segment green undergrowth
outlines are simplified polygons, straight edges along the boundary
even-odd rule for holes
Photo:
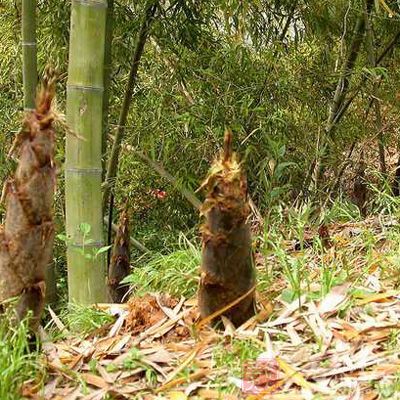
[[[390,279],[396,287],[400,282],[400,230],[395,222],[398,214],[398,199],[388,194],[385,188],[379,190],[375,187],[375,199],[370,205],[376,213],[363,220],[357,207],[345,199],[337,199],[322,211],[307,204],[299,208],[285,209],[279,206],[270,212],[262,234],[252,237],[258,259],[261,263],[257,268],[258,291],[264,296],[273,297],[280,295],[282,299],[289,302],[303,295],[316,299],[324,297],[334,286],[350,281],[354,287],[361,284],[379,262],[381,277]],[[181,234],[177,247],[169,252],[155,254],[145,261],[139,261],[125,282],[131,285],[133,295],[142,295],[149,292],[162,292],[177,296],[193,297],[197,290],[201,257],[200,244],[194,240],[189,240]],[[329,229],[330,246],[325,246],[318,232],[318,227],[324,223]]]
[[[130,284],[135,295],[141,295],[151,292],[159,292],[168,293],[173,296],[183,296],[187,298],[194,296],[197,290],[199,271],[201,256],[200,247],[196,244],[188,240],[185,236],[181,235],[179,241],[177,250],[165,255],[158,253],[152,256],[145,265],[134,267],[133,272],[124,281]]]
[[[108,323],[112,322],[114,319],[111,315],[92,307],[87,307],[79,305],[74,304],[70,304],[66,312],[65,312],[63,320],[66,321],[68,328],[73,332],[79,332],[83,334],[87,333],[95,329],[97,329]]]
[[[289,211],[277,208],[270,216],[270,220],[260,235],[253,238],[259,258],[263,264],[257,266],[258,291],[262,298],[277,298],[290,303],[302,295],[316,300],[321,299],[335,286],[346,282],[350,283],[350,295],[355,299],[364,288],[365,280],[378,268],[381,279],[395,287],[400,286],[400,229],[397,223],[397,209],[387,205],[384,210],[362,221],[357,208],[350,203],[337,201],[320,217],[329,226],[331,243],[329,247],[324,246],[318,234],[318,227],[320,223],[312,207],[307,206]],[[168,293],[173,296],[194,297],[197,291],[201,258],[200,243],[181,234],[177,245],[169,252],[153,254],[149,258],[138,260],[127,280],[134,296],[152,292]],[[18,399],[22,382],[32,379],[40,383],[44,376],[38,349],[29,350],[26,327],[22,325],[16,329],[12,329],[3,320],[0,325],[0,369],[1,373],[0,399]],[[226,369],[226,374],[218,375],[208,383],[210,388],[218,388],[222,393],[236,393],[237,389],[225,377],[241,377],[245,363],[255,359],[264,350],[261,343],[248,339],[238,339],[224,338],[213,350],[213,360],[217,369]],[[59,340],[72,334],[85,335],[91,332],[101,335],[100,327],[115,321],[114,317],[92,307],[69,305],[56,314],[66,329],[60,330],[50,317],[46,329],[52,340]],[[397,383],[388,385],[380,384],[377,388],[384,398],[389,398]],[[129,369],[141,364],[141,360],[133,352],[123,368]],[[398,331],[392,335],[389,346],[398,346]],[[194,373],[195,365],[182,370],[181,377]],[[145,375],[151,384],[154,379],[154,372],[150,368]],[[346,307],[352,307],[351,300]],[[391,200],[385,195],[386,201]]]
[[[17,400],[23,398],[21,391],[23,382],[30,380],[34,381],[38,386],[42,386],[45,376],[45,370],[40,361],[41,356],[39,346],[34,339],[29,337],[26,320],[17,326],[13,326],[8,315],[3,315],[0,321],[0,400]]]
[[[71,303],[61,310],[58,316],[59,319],[64,326],[64,330],[57,327],[53,319],[50,318],[45,328],[53,340],[59,340],[71,334],[77,334],[83,337],[89,333],[104,326],[109,323],[112,323],[115,319],[112,315],[95,308]]]
[[[292,301],[302,295],[316,299],[323,297],[335,286],[345,282],[350,282],[352,287],[362,285],[370,274],[378,268],[380,277],[396,288],[400,282],[400,259],[398,255],[400,249],[399,208],[399,199],[392,196],[385,184],[380,187],[371,187],[374,195],[369,204],[372,213],[363,220],[357,207],[346,199],[339,199],[332,203],[322,211],[309,205],[297,208],[275,210],[266,226],[262,237],[260,250],[265,257],[265,268],[259,269],[258,278],[260,291],[266,294],[274,287],[284,301]],[[318,230],[322,223],[326,226],[329,232],[329,244],[324,244]]]
[[[228,337],[223,341],[215,346],[212,356],[215,367],[214,369],[226,371],[223,375],[218,374],[216,378],[209,382],[210,385],[218,387],[218,390],[222,393],[237,393],[237,388],[226,378],[242,378],[247,365],[251,365],[264,350],[262,343],[251,339],[240,339]]]

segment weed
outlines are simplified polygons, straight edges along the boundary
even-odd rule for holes
[[[146,381],[149,386],[153,386],[157,381],[157,374],[155,370],[149,365],[144,361],[141,352],[136,348],[132,348],[129,352],[128,357],[123,361],[122,368],[126,370],[133,370],[139,368],[143,370]],[[109,364],[107,371],[110,372],[116,372],[119,368],[114,364]]]
[[[62,312],[61,318],[66,324],[70,331],[77,333],[86,334],[95,329],[97,329],[108,323],[112,322],[114,319],[112,316],[104,312],[94,308],[80,305],[73,304],[69,304],[67,308]]]
[[[243,375],[245,363],[255,360],[257,357],[263,350],[261,345],[250,339],[239,339],[233,338],[221,343],[215,347],[213,354],[214,369],[219,369],[226,370],[226,373],[216,378],[210,382],[217,387],[220,392],[225,393],[232,393],[237,391],[236,387],[228,383],[226,378],[226,374],[231,377],[242,377]]]
[[[255,360],[257,357],[263,350],[259,344],[250,339],[243,339],[241,340],[234,338],[225,343],[222,343],[216,347],[213,353],[213,360],[215,364],[215,368],[227,368],[229,375],[237,375],[242,372],[243,364],[248,361]]]
[[[399,399],[398,395],[400,392],[400,374],[398,374],[393,378],[395,379],[384,379],[380,382],[376,382],[376,386],[375,386],[379,394],[379,398],[386,399]]]
[[[25,320],[16,327],[12,326],[9,317],[3,316],[0,322],[0,399],[5,400],[16,400],[22,398],[21,391],[21,386],[23,382],[32,379],[36,382],[38,382],[40,387],[44,379],[44,367],[40,365],[39,359],[40,355],[38,346],[34,349],[30,346],[28,328]]]
[[[394,350],[398,349],[400,342],[400,330],[398,329],[394,329],[390,331],[390,333],[387,343],[386,341],[386,346],[387,350]]]
[[[379,182],[375,184],[369,183],[368,187],[371,193],[372,193],[371,197],[372,199],[371,206],[376,214],[377,213],[391,215],[398,215],[398,212],[400,204],[400,197],[393,196],[392,189],[389,182],[382,174],[375,170],[371,171],[371,172]]]
[[[183,235],[181,235],[179,243],[179,249],[167,255],[158,254],[152,257],[148,263],[141,268],[137,267],[133,271],[123,282],[132,284],[137,295],[158,291],[161,292],[166,292],[174,296],[180,296],[191,297],[197,292],[199,268],[201,261],[201,255],[200,250]]]
[[[291,301],[301,296],[302,289],[307,280],[307,277],[305,273],[306,262],[306,258],[303,252],[295,256],[288,255],[282,248],[276,248],[276,254],[282,268],[285,277],[289,283],[290,288],[293,295],[292,296]]]
[[[325,219],[324,217],[326,223],[333,222],[339,222],[339,221],[343,223],[348,222],[353,222],[361,219],[360,212],[356,205],[342,198],[337,198],[332,204],[325,214]]]

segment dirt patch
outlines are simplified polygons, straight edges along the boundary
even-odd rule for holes
[[[160,306],[171,308],[177,305],[177,301],[168,296],[160,296],[158,299],[152,295],[148,294],[142,297],[133,297],[128,302],[128,307],[129,313],[126,319],[126,329],[134,335],[143,331],[160,321],[165,315]]]

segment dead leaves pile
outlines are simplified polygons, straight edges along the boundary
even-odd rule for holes
[[[364,286],[346,283],[335,287],[322,299],[313,300],[305,294],[292,302],[285,302],[279,296],[272,308],[265,307],[254,317],[236,330],[228,320],[224,320],[225,329],[218,331],[199,325],[196,301],[183,299],[177,301],[161,295],[153,294],[140,299],[133,299],[126,305],[97,305],[116,316],[115,322],[101,331],[83,338],[73,337],[57,342],[46,341],[42,347],[49,379],[40,390],[36,382],[26,382],[23,388],[25,397],[41,399],[92,400],[109,399],[252,399],[302,399],[369,400],[382,398],[382,388],[393,391],[388,398],[397,398],[396,387],[400,387],[398,375],[400,371],[400,291],[386,288],[384,282],[372,281],[366,278]],[[263,350],[239,376],[223,366],[217,366],[213,354],[217,346],[229,346],[231,338],[254,341]],[[221,380],[229,390],[221,394]],[[59,328],[63,329],[61,321],[54,321]]]

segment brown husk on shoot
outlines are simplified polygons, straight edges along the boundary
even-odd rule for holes
[[[129,288],[127,285],[121,285],[122,280],[129,274],[130,268],[130,247],[129,224],[129,219],[127,209],[125,209],[121,214],[114,242],[108,276],[108,292],[111,301],[115,303],[121,303],[127,295]]]
[[[3,196],[6,206],[6,213],[5,222],[0,231],[0,303],[15,296],[20,296],[16,307],[17,319],[21,320],[27,315],[28,311],[32,311],[31,328],[36,330],[44,306],[45,290],[45,270],[51,259],[54,239],[53,202],[56,180],[56,170],[54,162],[55,136],[53,128],[54,115],[51,109],[51,105],[54,94],[54,79],[48,78],[37,96],[36,109],[26,115],[21,132],[17,136],[10,153],[15,154],[18,159],[18,165],[14,177],[6,182],[3,191]]]
[[[247,183],[245,175],[235,153],[232,152],[232,132],[226,131],[224,142],[224,149],[220,157],[213,163],[208,176],[202,186],[206,191],[206,198],[201,209],[201,213],[205,220],[201,228],[202,240],[202,258],[200,286],[198,296],[198,301],[201,317],[205,318],[223,308],[248,292],[250,294],[237,304],[222,314],[232,321],[234,325],[238,326],[254,315],[254,291],[250,291],[255,284],[255,275],[251,245],[251,234],[247,220],[250,210],[247,195]]]

